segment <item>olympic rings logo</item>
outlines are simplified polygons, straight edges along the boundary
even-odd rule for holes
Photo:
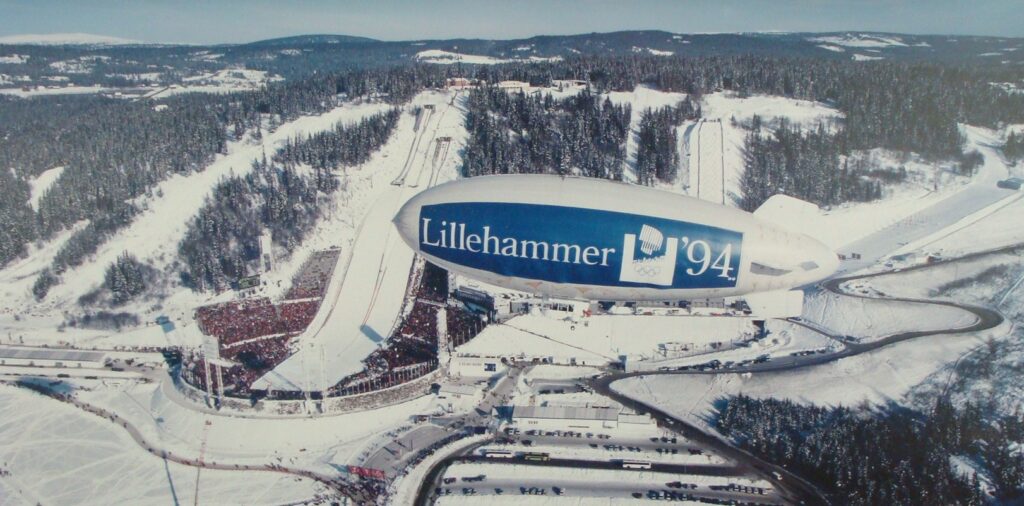
[[[653,277],[659,275],[661,271],[660,267],[655,266],[639,265],[634,265],[634,271],[639,275],[646,277]]]

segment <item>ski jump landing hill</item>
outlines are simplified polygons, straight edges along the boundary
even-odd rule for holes
[[[384,172],[375,182],[375,199],[342,261],[348,263],[336,269],[327,289],[323,304],[309,327],[295,341],[296,352],[254,383],[253,389],[323,391],[364,368],[362,360],[380,346],[391,332],[401,315],[402,303],[413,266],[414,254],[395,232],[391,221],[398,210],[408,199],[435,183],[453,178],[457,174],[456,157],[448,156],[454,143],[461,143],[465,136],[461,110],[453,93],[424,93],[415,99],[413,104],[424,107],[418,117],[405,114],[394,137],[374,159],[384,167],[369,167]]]

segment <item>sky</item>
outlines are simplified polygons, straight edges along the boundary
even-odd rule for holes
[[[299,34],[347,34],[387,40],[470,38],[511,39],[534,36],[644,29],[657,29],[682,33],[759,31],[787,31],[810,32],[854,30],[923,34],[982,35],[1024,37],[1020,0],[761,0],[562,0],[427,0],[301,1],[279,0],[0,0],[0,36],[23,34],[88,33],[152,42],[200,44],[245,42]]]

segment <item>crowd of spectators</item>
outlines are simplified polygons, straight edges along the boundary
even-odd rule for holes
[[[291,287],[285,296],[285,300],[292,300],[323,297],[337,263],[341,250],[336,248],[314,252],[306,261],[293,278]]]
[[[447,308],[446,319],[448,337],[450,346],[454,347],[461,346],[476,336],[485,327],[485,322],[477,315],[461,306],[454,305]]]
[[[447,301],[449,293],[448,274],[446,270],[426,261],[424,267],[421,277],[420,288],[417,295],[419,298],[443,304]]]
[[[319,307],[320,300],[306,300],[273,304],[266,298],[258,298],[201,307],[196,311],[196,318],[203,333],[217,338],[221,350],[260,337],[289,333],[298,333],[305,329],[313,319]]]
[[[200,329],[204,334],[218,338],[219,345],[223,346],[275,333],[273,327],[276,320],[276,309],[269,299],[262,297],[254,299],[249,299],[200,307],[196,311],[196,318]]]

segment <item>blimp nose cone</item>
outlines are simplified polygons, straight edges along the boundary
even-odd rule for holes
[[[421,205],[415,197],[405,203],[398,211],[392,220],[401,237],[414,251],[418,251],[418,233],[417,222]]]

